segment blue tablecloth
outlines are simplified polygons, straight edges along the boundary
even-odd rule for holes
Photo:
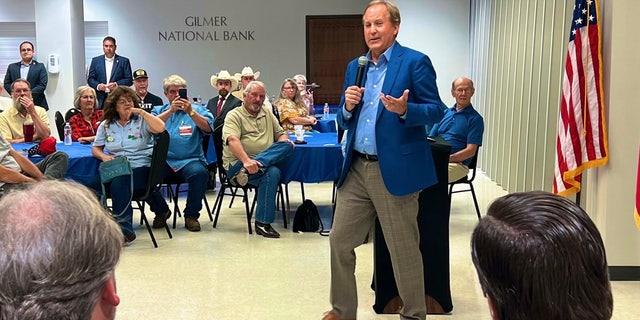
[[[340,144],[337,143],[337,133],[315,133],[307,132],[305,136],[306,145],[297,144],[294,152],[283,173],[282,180],[287,183],[291,181],[298,181],[311,183],[315,182],[332,181],[339,176],[343,158]],[[69,154],[69,162],[66,177],[89,187],[99,187],[99,177],[98,172],[99,160],[91,155],[91,144],[82,144],[76,142],[68,146],[61,143],[56,144],[57,150]],[[28,149],[35,144],[29,143],[11,144],[15,150],[20,151]],[[215,153],[211,144],[206,158],[210,162],[215,162]],[[29,160],[35,163],[41,161],[43,157],[33,157]],[[295,136],[291,136],[291,140],[295,140]]]
[[[335,121],[336,119],[336,114],[329,114],[326,119],[318,119],[316,124],[314,126],[313,124],[313,129],[321,133],[333,132],[337,132],[337,125]]]
[[[68,169],[65,178],[71,179],[84,185],[94,187],[99,184],[98,167],[100,161],[91,155],[91,144],[81,144],[77,142],[73,142],[73,144],[68,146],[61,143],[57,143],[56,146],[57,151],[65,152],[69,157]],[[11,146],[19,152],[30,148],[36,144],[31,143],[18,143]],[[32,157],[29,158],[32,162],[37,163],[43,159],[42,157]]]
[[[337,140],[337,133],[319,133],[307,132],[304,139],[308,144],[296,144],[294,152],[286,166],[282,176],[282,182],[287,183],[294,181],[298,181],[308,183],[312,183],[328,181],[333,181],[339,177],[343,159],[341,147]],[[290,140],[295,141],[295,136],[290,135]]]
[[[68,146],[61,143],[56,144],[57,150],[67,153],[69,157],[69,161],[67,173],[65,177],[90,187],[99,187],[100,183],[98,173],[98,168],[100,161],[92,155],[91,150],[92,144],[81,144],[77,142],[73,142],[73,144]],[[206,155],[206,159],[208,163],[212,163],[216,162],[216,155],[212,140],[210,139],[208,151]],[[19,143],[11,145],[15,150],[20,151],[28,149],[34,145],[33,143]],[[43,157],[31,157],[30,160],[35,163],[41,161]]]

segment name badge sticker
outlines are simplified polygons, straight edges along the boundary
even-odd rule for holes
[[[193,130],[192,126],[186,125],[181,125],[179,128],[179,135],[182,136],[191,136],[193,132]]]

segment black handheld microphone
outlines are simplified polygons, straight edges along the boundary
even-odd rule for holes
[[[364,72],[366,68],[368,61],[369,60],[365,57],[367,56],[362,56],[358,58],[358,67],[355,84],[356,86],[361,87],[362,85],[362,81],[364,76]]]

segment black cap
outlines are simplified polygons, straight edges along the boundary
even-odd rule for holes
[[[141,69],[138,69],[133,72],[133,80],[135,80],[139,78],[148,78],[147,72],[145,70]]]

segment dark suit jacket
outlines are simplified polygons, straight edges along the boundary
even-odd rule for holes
[[[219,95],[209,100],[207,104],[207,107],[211,112],[214,116],[214,124],[213,133],[214,145],[216,150],[217,161],[220,167],[222,164],[222,129],[224,122],[227,113],[233,109],[242,105],[242,101],[233,95],[229,94],[223,105],[221,109],[220,115],[216,116],[216,112],[217,106],[219,99]],[[208,138],[209,137],[205,136],[205,141],[203,142],[205,146],[208,144]]]
[[[32,59],[26,81],[30,83],[34,104],[48,110],[48,104],[44,93],[48,82],[48,73],[43,63],[39,63]],[[11,95],[11,84],[16,80],[20,78],[20,74],[21,62],[17,62],[11,64],[8,66],[4,81],[4,89]]]
[[[378,158],[382,177],[388,191],[393,195],[400,196],[419,191],[436,183],[437,179],[426,130],[425,125],[431,126],[440,121],[446,108],[440,99],[436,83],[436,74],[429,58],[420,52],[404,47],[396,42],[394,45],[381,92],[396,98],[401,97],[405,89],[409,89],[408,106],[405,119],[385,109],[381,101],[378,106],[375,129]],[[341,186],[348,174],[353,160],[355,133],[363,101],[353,111],[352,118],[344,119],[342,107],[337,114],[337,119],[340,129],[347,130],[346,153],[342,172],[337,185]],[[348,64],[345,76],[344,89],[355,84],[358,65],[356,58]],[[340,104],[344,106],[344,90]],[[366,73],[363,83],[366,83]]]
[[[98,109],[102,109],[102,106],[107,94],[103,91],[98,91],[97,87],[100,83],[107,84],[111,82],[116,82],[120,86],[129,86],[133,85],[131,66],[128,58],[117,55],[114,56],[114,61],[110,79],[106,79],[105,55],[101,55],[93,58],[90,67],[87,81],[88,85],[95,89],[97,93],[98,105]]]
[[[233,109],[241,105],[242,105],[242,101],[234,96],[229,94],[227,98],[224,102],[223,106],[222,106],[220,115],[216,115],[217,104],[219,100],[219,96],[210,99],[207,104],[207,107],[211,112],[214,116],[215,120],[214,121],[214,131],[219,131],[221,132],[225,117],[228,112]]]

